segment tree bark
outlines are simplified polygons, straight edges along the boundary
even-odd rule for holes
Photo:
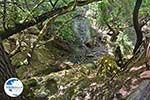
[[[142,0],[137,0],[134,8],[133,15],[133,23],[136,34],[137,38],[135,46],[133,51],[134,55],[135,53],[139,47],[142,43],[143,38],[143,34],[141,30],[141,27],[138,20],[139,12],[140,6],[141,8]]]
[[[23,96],[15,97],[17,98],[12,98],[6,95],[4,91],[4,84],[8,79],[13,77],[17,77],[15,69],[11,64],[11,63],[10,59],[5,51],[3,46],[1,42],[0,44],[0,100],[26,100],[28,99],[23,99]]]
[[[126,100],[150,100],[150,80],[143,80],[140,84],[138,88],[129,95]]]
[[[58,8],[55,9],[47,12],[41,15],[34,18],[34,20],[32,20],[22,23],[18,23],[20,24],[13,27],[11,27],[5,31],[4,30],[0,30],[0,100],[29,100],[24,97],[25,96],[20,96],[16,98],[12,98],[6,95],[4,91],[4,84],[6,80],[12,77],[17,77],[15,69],[11,64],[10,58],[9,57],[5,51],[3,46],[2,44],[2,40],[6,39],[10,36],[17,33],[22,31],[23,30],[35,25],[46,20],[46,19],[51,18],[57,15],[62,15],[68,12],[68,9],[74,5],[74,1],[71,2],[67,5],[69,6],[65,6]],[[80,6],[87,5],[89,3],[91,3],[95,1],[102,1],[100,0],[86,0],[84,1],[78,1],[76,2],[76,6]],[[35,20],[37,21],[34,21]]]

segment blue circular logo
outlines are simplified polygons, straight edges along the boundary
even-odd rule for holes
[[[23,91],[23,85],[21,81],[17,78],[11,78],[7,80],[4,85],[4,90],[7,95],[11,97],[16,97],[20,95]]]

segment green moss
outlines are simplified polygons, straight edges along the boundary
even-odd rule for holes
[[[29,79],[26,84],[26,85],[30,87],[34,87],[37,86],[37,81],[34,79]]]
[[[101,57],[97,60],[97,64],[99,71],[99,73],[104,76],[110,76],[115,73],[119,70],[119,68],[115,61],[115,58],[113,56],[107,55],[105,55]]]
[[[50,94],[55,94],[57,91],[58,90],[56,81],[53,79],[49,79],[47,80],[45,85],[46,89],[48,89]]]

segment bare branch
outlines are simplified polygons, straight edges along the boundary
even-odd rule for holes
[[[143,37],[143,33],[142,33],[140,25],[138,19],[139,14],[139,10],[141,6],[142,2],[142,0],[137,0],[134,8],[133,15],[133,23],[136,34],[137,38],[134,50],[133,51],[134,54],[142,43]]]
[[[35,25],[41,22],[43,22],[47,19],[53,17],[57,15],[59,16],[64,14],[72,10],[69,9],[73,6],[74,2],[75,1],[71,2],[67,5],[69,6],[65,6],[58,8],[55,9],[47,12],[41,15],[34,18],[34,20],[26,21],[28,22],[21,23],[13,27],[11,27],[6,31],[0,30],[0,36],[3,41],[5,39],[12,35],[22,31],[23,30]],[[77,1],[77,4],[75,5],[79,6],[88,5],[86,4],[91,3],[97,1],[102,1],[100,0],[91,0],[89,1]]]
[[[57,0],[54,4],[54,6],[53,4],[54,8],[59,0]]]
[[[147,24],[150,20],[150,16],[148,15],[142,19],[141,21],[141,25],[140,28],[141,26],[141,30],[143,26]]]
[[[56,0],[53,4],[52,0],[49,0],[50,3],[53,8],[54,9],[56,5],[59,0]]]
[[[7,13],[6,15],[7,11],[6,13],[7,4],[7,0],[4,0],[3,13],[3,27],[5,31],[7,30],[6,27],[6,17]]]
[[[49,0],[50,3],[53,8],[54,8],[52,0]]]

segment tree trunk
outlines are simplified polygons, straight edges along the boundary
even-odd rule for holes
[[[5,51],[3,46],[1,42],[0,44],[0,100],[26,100],[22,98],[24,97],[22,96],[21,96],[14,98],[7,96],[4,91],[4,84],[6,80],[12,77],[17,77],[15,70],[15,69],[11,64],[11,63],[10,59]]]
[[[140,84],[137,89],[134,90],[136,91],[134,91],[128,96],[126,100],[150,100],[150,80],[149,79],[147,80],[143,80]]]

